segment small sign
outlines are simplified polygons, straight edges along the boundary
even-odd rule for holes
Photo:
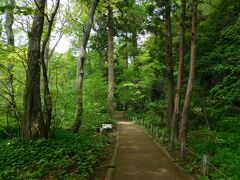
[[[102,124],[102,129],[112,129],[112,124]]]

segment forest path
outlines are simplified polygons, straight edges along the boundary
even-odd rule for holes
[[[189,177],[174,164],[169,158],[157,145],[138,125],[123,118],[122,113],[115,113],[115,118],[118,122],[119,138],[119,144],[118,153],[116,159],[116,167],[113,176],[113,180],[186,180],[191,178]]]

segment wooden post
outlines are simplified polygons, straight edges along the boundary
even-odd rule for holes
[[[163,129],[162,134],[162,143],[166,142],[165,141],[165,133]]]
[[[203,176],[208,176],[209,174],[209,166],[208,159],[208,155],[203,155],[203,171],[202,169]]]
[[[155,129],[156,135],[155,133],[156,137],[155,135],[156,140],[158,140],[158,128],[156,126]]]
[[[135,121],[135,117],[133,117],[132,119],[133,123]]]

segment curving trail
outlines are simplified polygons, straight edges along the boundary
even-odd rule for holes
[[[177,167],[169,158],[156,144],[139,126],[122,118],[122,113],[116,113],[114,118],[118,120],[119,134],[119,146],[118,153],[116,159],[116,165],[115,170],[113,176],[113,180],[187,180],[191,178]]]

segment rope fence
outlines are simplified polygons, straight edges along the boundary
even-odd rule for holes
[[[139,119],[135,117],[133,117],[132,120],[134,122],[141,126],[141,127],[147,131],[149,131],[149,134],[153,137],[158,141],[160,137],[159,134],[160,136],[159,132],[161,132],[161,137],[162,143],[166,142],[166,138],[171,139],[171,138],[166,132],[166,130],[162,130],[157,126],[153,126],[153,124],[147,121],[143,121],[142,119]],[[209,174],[209,166],[213,168],[214,170],[220,174],[225,178],[228,180],[232,180],[211,163],[208,159],[208,155],[204,155],[202,156],[196,153],[190,149],[186,147],[185,146],[186,151],[187,151],[191,154],[200,159],[203,159],[203,176],[208,176]],[[174,143],[180,146],[181,146],[181,144],[175,141],[174,142]],[[155,130],[155,134],[154,132]]]

